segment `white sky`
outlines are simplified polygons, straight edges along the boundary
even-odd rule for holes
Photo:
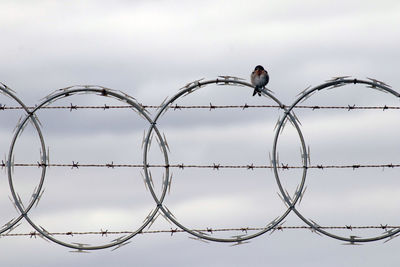
[[[309,85],[317,85],[334,76],[349,75],[361,79],[372,77],[384,81],[399,91],[400,2],[396,1],[204,1],[0,1],[0,81],[12,88],[27,105],[32,106],[56,89],[74,85],[93,84],[121,90],[147,105],[157,105],[187,83],[199,78],[213,79],[219,75],[231,75],[248,78],[255,65],[262,64],[270,73],[269,87],[281,102],[288,105],[294,101],[297,94]],[[147,234],[134,237],[131,243],[113,252],[109,249],[85,254],[70,253],[68,248],[29,237],[4,237],[0,239],[1,263],[5,266],[111,266],[157,266],[161,265],[188,266],[287,266],[392,266],[398,261],[394,251],[400,248],[399,238],[384,244],[380,241],[357,246],[342,246],[340,241],[314,234],[307,230],[286,230],[254,238],[250,244],[232,247],[227,244],[198,242],[188,238],[189,234]],[[31,214],[33,221],[54,232],[70,231],[135,230],[155,204],[143,185],[138,169],[54,168],[47,170],[44,197]],[[182,224],[190,228],[262,227],[284,212],[285,208],[276,193],[278,189],[271,171],[175,169],[170,193],[164,202]],[[171,148],[170,163],[268,165],[274,135],[273,128],[281,112],[274,109],[196,110],[169,111],[159,122],[160,131],[164,132]],[[395,169],[333,170],[310,170],[307,179],[307,190],[299,209],[304,216],[326,226],[398,224],[399,172]],[[91,111],[42,111],[37,113],[43,125],[43,134],[53,163],[103,163],[140,164],[142,135],[149,125],[129,110]],[[302,133],[311,148],[311,164],[399,164],[398,111],[322,111],[298,110],[297,114],[302,124]],[[318,105],[398,105],[399,101],[392,96],[369,90],[362,86],[348,86],[316,94],[303,104]],[[208,86],[177,102],[177,104],[275,104],[268,98],[253,98],[249,88]],[[35,132],[28,128],[17,144],[16,162],[38,161],[39,147]],[[298,137],[287,127],[279,145],[281,162],[301,164]],[[0,153],[2,160],[8,151],[13,129],[20,115],[14,111],[0,111]],[[38,168],[16,168],[17,191],[27,200],[37,184]],[[7,176],[0,172],[0,225],[18,215],[10,203]],[[87,95],[62,99],[57,105],[119,103],[111,100]],[[75,236],[61,238],[65,241],[104,244],[117,236],[89,238]],[[293,191],[299,179],[299,171],[284,171],[282,178],[289,191]],[[369,236],[379,235],[383,231],[348,231],[338,230],[337,234]],[[288,215],[285,226],[300,226],[305,224],[293,214]],[[175,227],[159,218],[151,229],[168,230]],[[29,233],[33,229],[24,221],[14,233]],[[155,141],[150,155],[155,163],[161,160]],[[0,104],[17,105],[0,94]],[[221,238],[240,233],[214,233]],[[154,170],[153,176],[159,178],[161,172]]]

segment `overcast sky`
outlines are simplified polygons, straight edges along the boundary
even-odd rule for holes
[[[16,91],[19,98],[28,106],[39,104],[42,98],[57,89],[75,85],[99,85],[125,92],[145,105],[157,105],[187,83],[200,78],[213,79],[220,75],[234,75],[248,80],[255,65],[262,64],[270,74],[269,88],[282,103],[290,106],[305,87],[318,85],[335,76],[348,75],[361,79],[372,77],[390,84],[394,90],[399,91],[400,2],[392,1],[199,1],[0,1],[0,81]],[[194,240],[186,233],[145,234],[133,237],[130,243],[112,252],[108,249],[85,254],[69,253],[70,249],[38,238],[20,237],[0,237],[1,263],[5,266],[133,266],[157,266],[161,265],[190,266],[393,266],[398,262],[396,252],[400,247],[400,239],[368,243],[361,246],[341,246],[343,242],[315,234],[306,229],[287,229],[258,237],[247,244],[232,247],[225,243],[205,243]],[[53,167],[47,170],[42,200],[29,214],[34,222],[51,232],[116,231],[135,231],[156,205],[143,183],[139,168],[87,168]],[[287,210],[277,195],[279,190],[271,170],[221,169],[174,169],[170,193],[163,202],[185,227],[199,229],[263,227]],[[284,114],[277,108],[258,109],[190,110],[169,110],[158,122],[159,130],[166,135],[170,148],[169,161],[173,164],[211,164],[268,165],[273,143],[275,122]],[[306,217],[324,226],[340,226],[399,225],[400,182],[398,169],[367,168],[361,169],[309,170],[306,181],[307,189],[298,210]],[[142,133],[147,130],[150,124],[131,110],[64,110],[38,110],[46,145],[50,152],[50,163],[114,164],[142,164]],[[306,144],[311,147],[311,165],[400,164],[398,110],[304,110],[296,109]],[[400,106],[397,98],[358,84],[318,92],[302,104],[321,105]],[[252,97],[252,88],[210,85],[178,100],[173,104],[226,105],[261,104],[272,105],[277,103],[266,97]],[[29,125],[16,144],[15,163],[36,163],[39,159],[40,144],[34,129]],[[288,125],[279,140],[280,162],[301,166],[299,137]],[[15,188],[26,204],[39,181],[40,170],[36,167],[15,167]],[[2,160],[7,154],[14,130],[22,111],[0,111],[0,155]],[[0,172],[0,225],[18,216],[9,199],[10,194],[6,172]],[[116,100],[90,94],[64,98],[51,105],[122,105]],[[66,242],[78,242],[96,245],[106,244],[121,235],[95,236],[56,236]],[[301,171],[288,170],[280,172],[284,186],[292,195],[301,177]],[[354,230],[331,230],[342,236],[372,237],[382,234],[383,230]],[[150,163],[163,163],[157,144],[154,140],[150,152]],[[150,230],[176,229],[160,216]],[[292,212],[285,220],[284,226],[305,226],[303,222]],[[157,194],[161,189],[162,169],[153,169]],[[34,230],[26,221],[11,233],[28,233]],[[0,105],[17,106],[16,102],[0,94]],[[213,232],[214,237],[230,237],[244,232]],[[155,117],[156,109],[149,109],[150,117]]]

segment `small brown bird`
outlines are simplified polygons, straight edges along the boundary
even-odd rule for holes
[[[254,70],[251,74],[251,82],[253,86],[255,86],[253,94],[254,97],[258,92],[259,97],[260,95],[261,97],[261,89],[265,89],[263,88],[268,84],[269,80],[269,76],[267,71],[261,65],[257,65]]]

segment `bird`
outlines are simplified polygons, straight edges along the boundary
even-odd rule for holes
[[[254,70],[251,74],[251,82],[254,87],[253,96],[254,96],[258,93],[259,96],[261,96],[261,89],[262,89],[268,84],[269,80],[269,76],[267,71],[261,65],[257,65]]]

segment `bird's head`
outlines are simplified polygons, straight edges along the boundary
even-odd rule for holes
[[[254,71],[259,74],[264,70],[263,66],[259,65],[256,66]]]

